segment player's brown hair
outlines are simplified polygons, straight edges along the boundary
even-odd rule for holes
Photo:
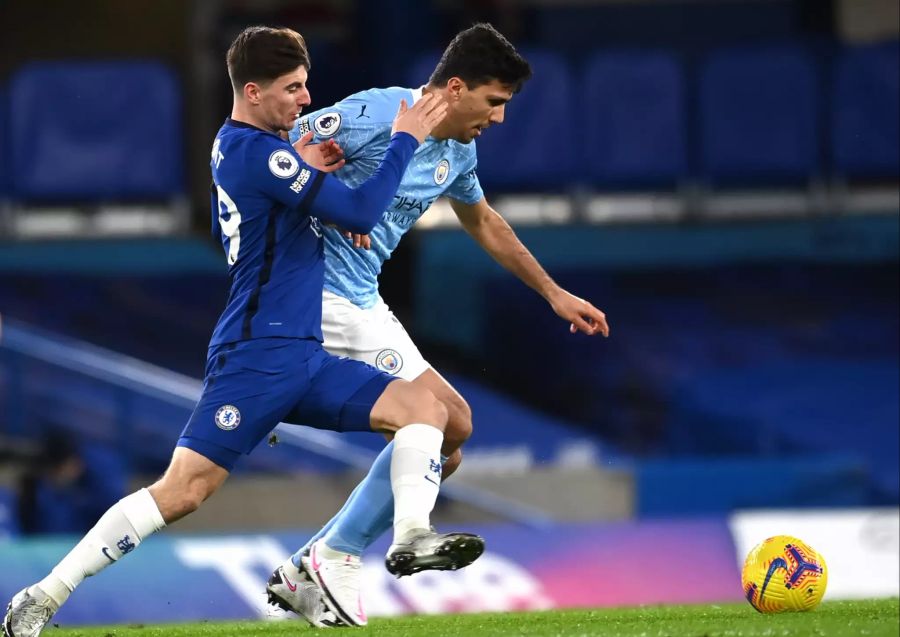
[[[229,76],[235,92],[239,94],[248,82],[254,82],[265,85],[301,66],[310,69],[310,60],[305,41],[301,35],[295,31],[287,28],[274,28],[262,26],[252,26],[244,29],[234,40],[229,48],[226,58]]]
[[[470,89],[486,84],[494,80],[511,87],[514,93],[518,93],[522,86],[533,74],[529,64],[506,38],[488,23],[478,23],[456,35],[443,54],[429,80],[431,86],[444,87],[451,77],[460,77]]]

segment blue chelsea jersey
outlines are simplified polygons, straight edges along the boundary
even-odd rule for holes
[[[212,149],[211,165],[213,181],[211,196],[214,233],[220,236],[228,264],[231,287],[226,306],[214,330],[210,346],[262,337],[314,338],[321,341],[321,298],[324,268],[322,233],[317,219],[309,214],[309,208],[325,175],[304,164],[292,147],[275,134],[229,119],[219,130]]]
[[[364,308],[373,306],[378,298],[377,278],[384,262],[388,259],[402,237],[441,194],[473,205],[484,196],[476,174],[476,143],[463,144],[454,140],[439,140],[429,137],[416,151],[401,181],[398,191],[371,233],[371,250],[356,249],[336,228],[325,227],[325,288]],[[289,136],[292,142],[311,130],[314,134],[313,143],[334,139],[344,149],[346,165],[333,175],[350,187],[356,187],[375,171],[389,143],[391,127],[402,99],[410,106],[422,96],[422,89],[393,88],[373,89],[352,95],[332,106],[300,118]]]

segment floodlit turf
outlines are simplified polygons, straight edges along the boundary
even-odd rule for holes
[[[401,637],[479,637],[483,635],[643,637],[887,637],[900,635],[900,601],[896,599],[826,603],[813,612],[798,614],[760,615],[748,605],[653,607],[609,610],[553,611],[534,613],[498,613],[494,614],[404,617],[391,619],[373,619],[367,628],[330,630],[326,634],[391,635]],[[179,637],[190,636],[241,637],[303,635],[319,635],[323,633],[298,622],[245,622],[86,628],[77,629],[49,628],[42,637]]]

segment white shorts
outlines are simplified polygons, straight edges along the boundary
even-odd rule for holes
[[[380,297],[373,307],[366,309],[360,308],[344,298],[326,290],[323,294],[322,329],[324,337],[324,347],[329,353],[362,361],[390,374],[409,381],[413,380],[431,367],[425,360],[400,322]]]

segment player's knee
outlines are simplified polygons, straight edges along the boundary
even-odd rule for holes
[[[443,432],[446,428],[448,419],[448,410],[428,389],[414,385],[408,382],[399,380],[392,383],[386,392],[374,407],[371,415],[373,428],[377,431],[395,432],[407,425],[415,423],[426,424],[436,428]]]
[[[448,420],[447,427],[445,431],[445,446],[449,452],[455,451],[470,438],[473,430],[472,419],[472,412],[470,407],[464,399],[458,398],[446,404],[448,411]]]
[[[185,504],[192,511],[197,510],[206,499],[211,495],[214,490],[204,480],[196,480],[190,484],[185,495]]]
[[[442,431],[446,431],[449,415],[447,407],[429,390],[409,383],[406,387],[407,400],[406,404],[407,412],[402,425],[414,423],[421,423],[433,426]]]
[[[180,507],[184,516],[199,509],[203,502],[210,497],[215,490],[215,488],[202,478],[198,478],[189,482],[180,494],[179,501]]]
[[[416,388],[419,392],[416,402],[416,413],[412,417],[415,422],[420,422],[431,425],[442,431],[446,431],[449,417],[448,408],[429,391]]]
[[[187,480],[178,478],[168,473],[159,481],[150,488],[152,494],[165,521],[170,523],[196,511],[207,498],[215,491],[217,487],[201,477],[197,477]]]

